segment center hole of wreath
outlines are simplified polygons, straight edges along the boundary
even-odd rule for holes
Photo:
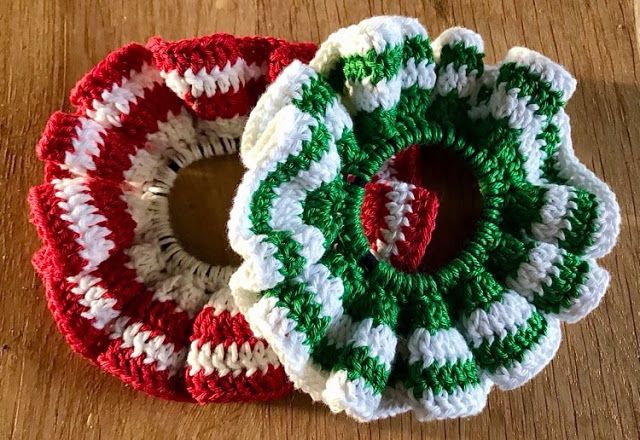
[[[467,245],[475,233],[482,207],[482,198],[477,181],[470,167],[459,155],[454,152],[435,147],[428,147],[423,149],[420,157],[423,169],[423,181],[426,188],[437,193],[440,203],[435,227],[431,241],[427,247],[423,259],[421,269],[428,272],[433,272],[446,264],[456,257]]]
[[[242,166],[236,155],[223,155],[198,161],[180,170],[169,195],[169,204],[170,218],[174,234],[186,252],[206,263],[214,265],[239,265],[240,257],[231,250],[227,238],[227,221],[234,194],[243,172]]]
[[[477,181],[471,169],[460,156],[453,152],[434,146],[425,146],[416,155],[408,151],[409,155],[397,159],[395,176],[399,181],[414,183],[417,187],[408,200],[401,187],[396,187],[395,193],[389,193],[390,187],[385,184],[367,185],[367,192],[361,213],[364,231],[378,256],[389,260],[396,269],[407,272],[433,272],[453,260],[466,246],[474,234],[481,210],[482,200]],[[390,255],[388,243],[395,241],[395,248]],[[435,226],[425,219],[432,217],[435,212]],[[403,232],[401,236],[391,234],[399,229]],[[411,169],[420,169],[412,178]],[[395,226],[400,220],[404,222],[402,227]],[[411,204],[410,210],[405,206]],[[433,194],[438,198],[435,202]]]

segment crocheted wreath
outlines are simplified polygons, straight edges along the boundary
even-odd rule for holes
[[[360,420],[370,420],[412,410],[421,421],[472,415],[482,410],[492,384],[510,390],[530,380],[552,359],[560,343],[560,321],[576,322],[599,304],[610,276],[593,261],[611,251],[619,231],[619,210],[613,192],[576,159],[572,149],[569,120],[564,108],[577,84],[568,72],[542,55],[524,48],[512,48],[497,66],[483,65],[483,42],[475,32],[460,28],[449,29],[432,43],[417,20],[400,17],[377,17],[338,31],[322,45],[309,65],[295,62],[285,69],[258,102],[243,133],[241,155],[248,170],[238,190],[229,222],[231,246],[246,260],[231,279],[232,294],[255,332],[265,338],[277,354],[293,384],[336,411],[343,411]],[[467,163],[477,179],[483,205],[474,234],[458,256],[433,273],[411,273],[392,267],[368,241],[361,220],[364,186],[390,156],[415,144],[424,149],[453,151]]]
[[[284,395],[292,389],[276,357],[263,340],[254,337],[242,315],[238,314],[227,285],[232,268],[207,265],[186,252],[172,233],[167,198],[179,170],[200,159],[236,152],[247,114],[269,82],[296,56],[307,61],[316,50],[313,44],[291,44],[278,39],[254,37],[240,38],[219,34],[175,43],[152,38],[146,47],[132,43],[110,54],[81,79],[70,96],[76,112],[52,114],[38,147],[39,157],[45,161],[45,184],[33,188],[30,194],[32,217],[44,244],[34,257],[34,263],[45,283],[49,305],[59,328],[73,349],[135,388],[163,398],[201,402],[270,399]]]

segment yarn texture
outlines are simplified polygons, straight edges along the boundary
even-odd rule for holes
[[[526,48],[512,48],[498,65],[484,65],[481,36],[464,28],[450,28],[432,42],[418,20],[401,17],[376,17],[336,32],[328,38],[308,65],[297,61],[286,67],[257,103],[242,137],[241,158],[248,169],[238,190],[229,222],[230,243],[245,260],[229,282],[236,302],[256,334],[265,339],[277,355],[295,386],[337,411],[365,422],[412,410],[420,421],[475,415],[484,408],[493,384],[502,389],[517,388],[534,377],[551,361],[561,341],[560,322],[576,322],[596,307],[607,287],[610,275],[594,261],[613,249],[619,230],[620,214],[614,193],[574,156],[566,107],[577,83],[563,67]],[[408,247],[419,248],[408,261],[392,262],[403,255],[391,234],[369,225],[367,212],[376,212],[375,202],[366,202],[365,186],[385,183],[385,169],[396,154],[412,148],[452,150],[473,170],[484,203],[474,234],[458,256],[433,273],[415,272],[422,248],[428,244],[438,200],[427,192],[411,201],[426,206],[412,223],[401,218],[412,210],[397,208],[411,198],[406,189],[398,186],[388,225],[415,225],[420,218],[432,219],[414,228],[424,240],[412,239]]]
[[[198,160],[236,152],[247,115],[266,86],[294,58],[309,60],[316,48],[312,43],[291,44],[275,38],[250,37],[238,38],[224,34],[173,42],[153,37],[146,46],[133,43],[111,53],[80,80],[71,94],[74,113],[55,112],[50,118],[38,147],[38,155],[45,163],[45,183],[32,188],[29,197],[33,221],[44,244],[32,260],[46,287],[47,299],[59,329],[73,349],[134,388],[161,398],[201,402],[217,402],[273,399],[292,390],[278,359],[265,341],[254,336],[230,295],[228,281],[233,268],[211,266],[186,252],[172,232],[167,198],[179,170]]]

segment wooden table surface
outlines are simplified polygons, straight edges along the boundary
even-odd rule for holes
[[[639,349],[640,316],[639,201],[640,155],[640,88],[638,84],[638,20],[640,8],[630,0],[500,0],[445,0],[396,2],[327,0],[323,2],[270,0],[240,1],[118,1],[9,0],[0,3],[0,178],[3,212],[0,218],[0,438],[258,438],[262,439],[299,438],[393,439],[426,438],[561,438],[638,439],[640,434]],[[532,382],[515,391],[491,393],[487,409],[475,418],[420,424],[410,415],[368,424],[359,424],[342,415],[332,415],[325,407],[299,393],[270,404],[237,404],[200,406],[156,400],[135,392],[99,371],[70,351],[57,331],[45,304],[43,289],[28,260],[39,244],[34,229],[28,222],[27,188],[42,181],[42,166],[35,157],[34,146],[50,112],[67,106],[68,91],[79,77],[111,50],[131,40],[142,41],[155,34],[171,39],[223,31],[246,35],[259,33],[319,42],[335,29],[373,15],[392,13],[419,17],[433,36],[454,24],[476,29],[484,38],[489,62],[500,58],[510,46],[524,45],[542,52],[564,64],[579,80],[578,90],[569,105],[577,155],[616,191],[622,211],[622,231],[617,248],[600,263],[611,271],[613,281],[601,306],[580,323],[565,327],[563,344],[551,365]],[[186,244],[200,257],[217,262],[235,260],[223,243],[226,212],[219,208],[220,198],[230,200],[241,170],[235,157],[219,163],[196,166],[183,177],[178,187],[176,228]],[[207,185],[218,187],[215,197],[208,194],[198,203],[186,197]],[[207,171],[217,166],[215,175]]]

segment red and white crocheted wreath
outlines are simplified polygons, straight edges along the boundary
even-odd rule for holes
[[[272,399],[288,393],[291,388],[277,358],[262,339],[254,337],[242,315],[236,309],[226,286],[232,268],[211,266],[186,253],[174,235],[170,224],[167,197],[179,170],[200,159],[236,152],[247,114],[268,83],[294,58],[309,60],[316,48],[311,43],[291,44],[279,39],[254,37],[238,38],[224,34],[175,42],[152,38],[146,46],[133,43],[111,53],[80,80],[69,99],[76,109],[73,113],[56,112],[51,116],[38,147],[38,155],[45,163],[45,183],[31,189],[29,198],[33,219],[44,245],[34,256],[34,265],[45,283],[49,305],[59,328],[73,349],[135,388],[161,398],[201,402]]]
[[[45,183],[32,188],[29,198],[33,221],[44,244],[32,260],[46,287],[48,303],[58,327],[74,350],[133,387],[158,397],[204,403],[278,398],[292,390],[276,357],[263,340],[254,337],[242,315],[238,313],[226,284],[233,268],[210,266],[186,252],[174,235],[169,219],[168,196],[179,170],[203,158],[235,152],[248,114],[267,84],[295,57],[307,61],[316,49],[311,43],[293,44],[270,38],[237,38],[222,34],[170,43],[155,37],[146,47],[133,43],[111,53],[80,80],[70,96],[75,113],[53,113],[38,146],[38,155],[45,163]],[[422,187],[414,165],[419,151],[413,147],[393,158],[367,187],[362,216],[366,234],[378,255],[403,270],[416,271],[434,228],[437,198]]]

